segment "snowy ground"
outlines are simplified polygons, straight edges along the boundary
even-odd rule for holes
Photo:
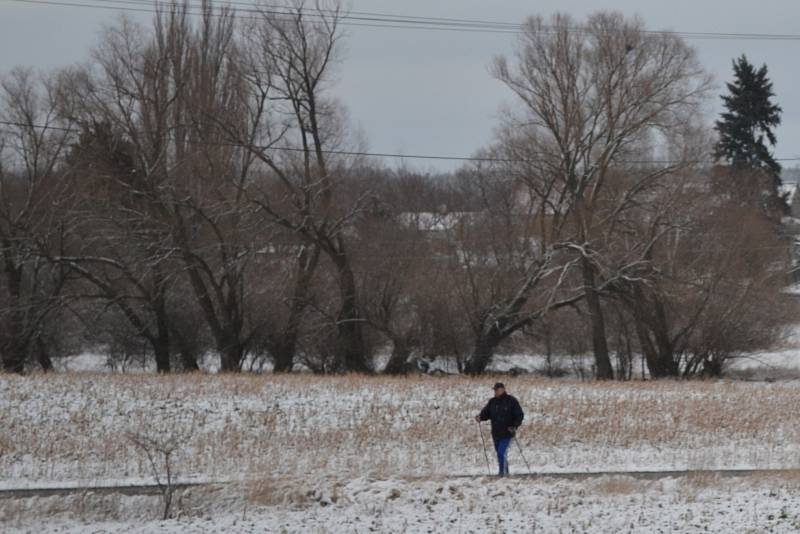
[[[668,480],[645,482],[610,476],[586,481],[463,478],[459,475],[483,475],[487,470],[477,426],[471,418],[488,398],[494,378],[388,378],[289,376],[173,376],[93,374],[60,374],[49,376],[0,376],[0,482],[4,488],[153,480],[154,473],[143,450],[133,443],[142,439],[176,447],[170,465],[179,477],[229,483],[211,496],[194,489],[177,499],[173,510],[183,518],[163,523],[151,522],[159,516],[159,497],[84,496],[0,501],[0,521],[23,531],[108,532],[264,532],[419,532],[499,530],[601,532],[715,531],[762,532],[772,527],[775,532],[797,532],[800,478],[713,480]],[[535,472],[566,472],[738,468],[799,468],[800,460],[800,383],[687,382],[601,383],[504,377],[511,392],[520,399],[528,415],[520,441]],[[512,473],[525,470],[515,447],[511,457]]]
[[[232,510],[220,512],[209,508],[195,515],[164,521],[135,517],[114,521],[104,520],[102,514],[85,512],[44,522],[28,521],[7,521],[7,532],[70,533],[98,532],[122,534],[179,533],[356,533],[379,532],[413,533],[552,532],[642,533],[679,532],[793,533],[800,530],[800,481],[794,478],[728,480],[713,478],[677,479],[643,482],[627,477],[607,477],[580,482],[558,480],[494,479],[482,477],[473,479],[388,480],[380,481],[358,478],[347,481],[310,484],[308,480],[294,482],[287,486],[252,492],[248,501],[233,501]],[[137,502],[139,514],[157,506]]]
[[[783,340],[769,350],[740,355],[731,360],[726,370],[730,376],[757,380],[773,380],[800,379],[800,324],[787,328]],[[544,375],[547,369],[561,376],[580,378],[591,376],[594,361],[591,354],[575,355],[560,354],[551,356],[549,364],[545,355],[526,353],[513,352],[496,354],[487,372],[506,373],[513,371]],[[106,354],[99,350],[57,359],[54,363],[58,372],[91,372],[95,373],[122,372],[130,374],[156,372],[152,358],[139,361],[117,362],[112,366]],[[430,363],[430,369],[447,374],[458,374],[457,363],[451,359],[439,358]],[[207,373],[219,372],[219,358],[213,354],[205,354],[199,361],[200,368]],[[636,356],[632,369],[634,379],[647,378],[647,371],[640,358]],[[265,362],[255,363],[249,360],[244,363],[244,368],[271,372],[271,363]],[[377,369],[383,368],[390,356],[390,347],[375,356],[374,363]],[[789,293],[800,295],[800,283],[787,289]],[[297,365],[295,370],[308,371],[303,366]]]

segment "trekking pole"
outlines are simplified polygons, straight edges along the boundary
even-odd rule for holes
[[[517,438],[515,437],[512,439],[517,443],[521,456],[523,459],[528,470],[529,475],[532,475],[533,473],[527,460],[524,455],[522,448]]]
[[[478,426],[479,432],[483,446],[483,449],[487,467],[487,471],[491,477],[491,469],[487,452],[485,439],[482,431],[482,427],[480,421],[477,422]]]

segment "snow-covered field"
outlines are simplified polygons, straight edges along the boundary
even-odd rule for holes
[[[4,488],[147,481],[155,475],[137,439],[175,447],[170,465],[179,478],[225,482],[216,491],[193,489],[178,495],[172,511],[181,518],[159,523],[159,497],[92,496],[0,499],[0,519],[8,526],[32,531],[153,532],[257,532],[482,531],[605,532],[711,531],[794,532],[800,528],[800,478],[795,474],[720,480],[683,478],[648,481],[606,476],[585,480],[522,479],[500,480],[480,476],[487,472],[478,426],[471,418],[488,398],[494,378],[416,378],[280,376],[169,376],[77,374],[26,377],[0,376],[0,476]],[[519,439],[533,470],[539,473],[744,468],[800,468],[800,383],[687,382],[601,383],[504,377],[511,393],[519,398],[528,415]],[[516,448],[511,452],[512,473],[526,470]]]
[[[580,482],[556,480],[492,479],[485,477],[472,479],[374,480],[359,478],[341,482],[315,482],[300,480],[292,483],[290,491],[280,486],[266,496],[257,493],[246,502],[236,501],[229,512],[207,509],[194,515],[166,521],[158,521],[141,517],[149,508],[139,501],[140,512],[132,517],[129,504],[127,520],[105,521],[97,512],[81,518],[9,523],[11,531],[45,533],[80,533],[149,534],[157,532],[177,533],[363,533],[374,532],[405,533],[585,533],[679,533],[702,532],[727,533],[794,533],[800,531],[800,481],[795,477],[736,480],[709,478],[669,479],[645,482],[626,477],[608,477]]]

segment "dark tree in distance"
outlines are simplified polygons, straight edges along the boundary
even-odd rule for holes
[[[722,95],[725,109],[715,127],[720,137],[715,149],[715,158],[725,161],[737,170],[754,171],[767,177],[767,212],[772,213],[781,213],[787,210],[786,199],[780,194],[781,178],[780,180],[781,167],[769,149],[775,146],[777,139],[773,129],[781,123],[782,108],[773,102],[774,92],[772,83],[768,77],[768,70],[766,64],[757,69],[744,55],[733,61],[734,81],[727,83],[729,95]]]

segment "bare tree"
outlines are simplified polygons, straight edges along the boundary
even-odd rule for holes
[[[148,205],[138,195],[130,193],[136,189],[137,169],[133,161],[133,148],[106,123],[82,126],[83,132],[68,154],[68,177],[80,185],[76,200],[64,217],[74,242],[72,255],[51,256],[51,260],[69,268],[86,281],[93,290],[77,295],[84,299],[99,299],[118,309],[138,334],[150,344],[158,372],[171,371],[172,320],[170,316],[174,308],[170,304],[171,288],[176,283],[177,269],[171,257],[169,242],[169,228],[146,216]],[[197,369],[197,363],[189,357],[182,362],[185,369]],[[64,79],[63,92],[74,86]]]
[[[58,119],[56,91],[52,79],[43,78],[26,69],[14,69],[0,84],[0,120],[4,121],[0,131],[0,262],[0,350],[5,370],[22,373],[29,355],[37,352],[40,365],[46,370],[52,368],[43,337],[46,324],[61,308],[61,295],[69,276],[65,271],[47,261],[45,251],[59,252],[68,244],[64,228],[54,207],[70,199],[68,183],[64,180],[64,157],[72,132]]]
[[[709,80],[698,63],[695,52],[676,35],[645,32],[640,19],[626,19],[619,13],[599,12],[581,23],[565,15],[556,15],[548,23],[539,17],[529,19],[519,40],[513,65],[503,56],[495,60],[493,74],[515,93],[521,106],[510,122],[532,130],[529,157],[538,159],[543,172],[557,177],[560,183],[551,201],[561,206],[560,216],[571,218],[572,234],[563,238],[579,256],[592,328],[593,347],[599,378],[613,378],[601,302],[598,258],[603,252],[596,247],[597,220],[594,205],[603,190],[610,170],[638,150],[640,144],[690,121],[709,86]],[[665,168],[652,173],[644,173],[639,181],[645,184],[664,173]]]
[[[387,374],[405,374],[417,367],[410,359],[414,353],[419,358],[423,349],[423,316],[420,301],[435,299],[438,266],[448,263],[446,255],[435,255],[433,245],[426,237],[426,232],[418,225],[403,219],[410,213],[397,213],[389,206],[380,205],[369,217],[364,217],[358,226],[359,241],[354,252],[354,261],[362,296],[363,310],[365,319],[372,329],[381,335],[392,344],[392,352],[382,371]]]
[[[244,100],[235,40],[235,19],[229,9],[215,10],[210,3],[204,4],[200,21],[195,25],[189,21],[188,4],[172,4],[156,15],[151,33],[126,19],[108,30],[100,47],[95,51],[96,72],[77,72],[80,111],[77,120],[90,124],[108,123],[130,148],[133,170],[121,183],[136,205],[121,206],[129,227],[156,229],[156,233],[137,235],[146,269],[157,290],[149,302],[162,309],[166,286],[174,282],[176,272],[184,276],[216,344],[223,371],[239,371],[249,343],[258,330],[258,322],[250,316],[245,287],[253,252],[258,246],[257,228],[243,190],[254,160],[249,151],[231,145],[214,125],[222,114],[229,127],[248,129],[241,104]],[[170,327],[163,313],[156,313],[154,337],[161,339],[158,345],[167,346]],[[125,313],[134,322],[133,314]]]
[[[330,152],[346,141],[343,119],[338,106],[324,95],[340,39],[340,7],[336,2],[306,7],[305,2],[295,1],[288,6],[289,15],[264,10],[247,29],[247,79],[250,85],[250,123],[261,127],[251,137],[237,136],[234,128],[227,128],[233,142],[246,146],[267,169],[267,177],[259,187],[261,192],[250,196],[268,222],[289,229],[304,241],[309,258],[322,252],[336,269],[340,303],[336,319],[336,352],[339,369],[364,372],[370,369],[364,337],[364,323],[347,232],[352,222],[363,209],[367,193],[351,198],[339,193],[350,163],[344,158],[332,158]],[[298,262],[297,284],[303,284],[307,275],[308,261]]]
[[[620,280],[612,290],[628,308],[640,349],[652,378],[702,375],[719,376],[728,360],[744,352],[767,348],[779,340],[792,312],[791,299],[783,293],[788,265],[785,243],[774,232],[773,223],[757,208],[740,206],[734,201],[723,201],[695,189],[681,199],[683,223],[652,249],[651,259],[655,275],[639,280]]]
[[[491,154],[499,163],[464,171],[459,178],[473,185],[481,210],[453,215],[457,222],[448,230],[451,273],[457,280],[455,290],[467,314],[474,341],[472,352],[464,367],[465,373],[476,374],[485,370],[499,344],[514,334],[530,326],[550,311],[577,302],[583,298],[583,289],[567,282],[576,262],[556,247],[553,211],[548,204],[548,196],[537,187],[553,181],[548,177],[530,174],[534,169],[513,159],[517,140],[506,139],[506,143],[498,145]]]
[[[303,322],[307,319],[306,312],[308,307],[316,298],[314,285],[320,258],[319,248],[299,240],[293,232],[287,230],[273,232],[271,241],[259,252],[255,270],[262,275],[251,279],[247,289],[258,294],[253,305],[264,307],[264,324],[261,332],[256,341],[262,351],[272,358],[274,372],[290,372],[294,365],[299,343],[303,333]]]

